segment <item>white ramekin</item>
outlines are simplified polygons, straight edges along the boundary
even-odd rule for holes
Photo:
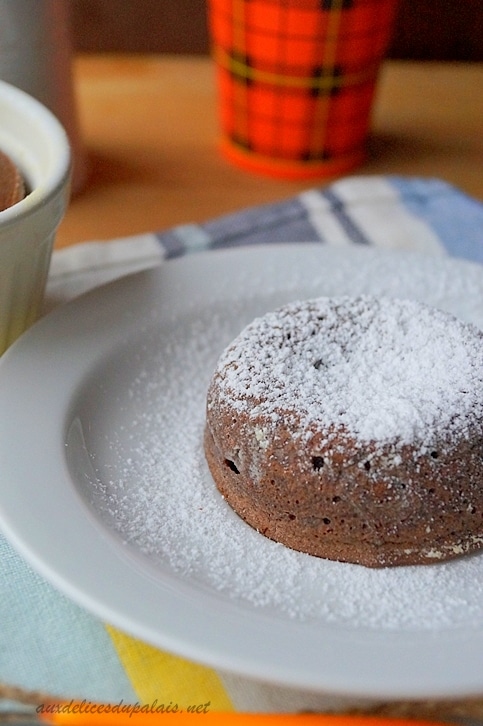
[[[40,313],[56,230],[65,212],[69,197],[71,157],[69,143],[65,130],[53,114],[31,96],[11,85],[0,81],[0,150],[9,156],[23,175],[27,188],[27,194],[20,202],[0,212],[0,354],[25,330],[34,322]]]

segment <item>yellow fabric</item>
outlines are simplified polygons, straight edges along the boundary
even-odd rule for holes
[[[158,704],[177,704],[180,709],[185,709],[191,706],[200,706],[209,702],[208,711],[233,711],[233,706],[219,677],[214,670],[188,661],[182,658],[168,654],[133,638],[110,626],[106,626],[120,660],[141,704],[152,704],[155,700]]]

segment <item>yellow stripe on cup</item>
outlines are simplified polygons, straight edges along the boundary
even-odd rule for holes
[[[222,48],[218,46],[213,46],[212,55],[219,65],[232,73],[236,77],[250,81],[254,81],[277,87],[330,92],[334,89],[359,85],[376,79],[379,69],[379,63],[375,63],[359,72],[347,73],[343,76],[339,76],[333,71],[324,75],[314,76],[291,75],[266,71],[252,67],[240,60],[231,56]]]

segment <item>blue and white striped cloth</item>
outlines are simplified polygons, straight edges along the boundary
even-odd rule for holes
[[[346,247],[348,255],[352,245],[367,245],[383,248],[411,249],[437,255],[447,255],[483,263],[483,205],[443,181],[432,179],[368,176],[345,178],[323,189],[310,189],[288,200],[248,209],[199,224],[185,224],[166,231],[106,242],[88,242],[54,253],[48,287],[46,310],[87,290],[124,274],[160,264],[166,260],[190,253],[243,245],[279,243],[315,242]],[[26,689],[35,689],[65,697],[117,702],[121,699],[131,702],[154,693],[161,699],[163,685],[148,682],[148,674],[140,686],[139,664],[146,654],[139,656],[137,670],[129,669],[126,643],[93,617],[62,596],[29,569],[0,535],[0,681]],[[187,677],[186,665],[180,660],[163,661],[162,654],[155,658],[151,648],[152,667],[145,672],[155,674],[163,667],[170,670],[170,699],[184,700],[182,694],[175,694],[176,687],[188,689],[195,683],[204,683],[204,699],[223,704],[220,688],[208,672]],[[275,701],[273,691],[239,684],[224,682],[224,693],[232,703],[244,703],[246,709],[268,710]],[[288,694],[283,700],[285,710],[309,708],[313,703]],[[193,693],[186,693],[187,698],[197,699]]]
[[[184,224],[165,231],[105,242],[90,242],[55,252],[52,264],[48,306],[122,274],[158,264],[162,261],[200,251],[256,244],[314,242],[340,246],[360,244],[389,249],[412,249],[430,254],[443,254],[483,263],[483,204],[441,180],[400,177],[356,176],[342,179],[325,188],[308,190],[288,200],[246,209],[199,224]]]

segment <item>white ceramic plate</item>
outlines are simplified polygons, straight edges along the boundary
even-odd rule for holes
[[[56,587],[104,620],[155,645],[218,668],[280,684],[341,694],[381,697],[415,697],[460,695],[483,692],[483,557],[476,555],[446,564],[376,571],[312,558],[271,542],[247,527],[218,496],[204,464],[201,447],[205,391],[216,360],[222,349],[250,319],[289,300],[323,295],[370,293],[417,298],[443,308],[483,327],[483,267],[444,258],[363,249],[335,250],[318,245],[282,245],[213,252],[184,258],[104,286],[54,311],[25,334],[0,361],[0,526],[21,554]]]

